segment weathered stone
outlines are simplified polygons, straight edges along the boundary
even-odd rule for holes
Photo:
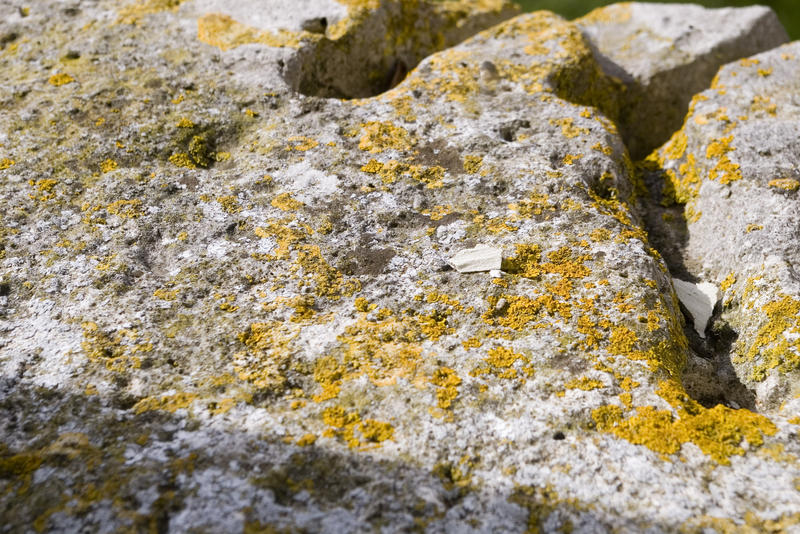
[[[480,2],[309,2],[295,13],[261,17],[254,3],[148,0],[122,7],[111,1],[82,2],[75,8],[44,0],[28,11],[5,3],[0,34],[16,33],[0,53],[0,218],[2,333],[0,351],[0,523],[8,530],[314,531],[557,531],[665,531],[736,527],[745,510],[753,528],[791,528],[798,520],[796,423],[785,409],[756,414],[720,391],[716,369],[691,352],[669,272],[635,212],[645,195],[614,120],[621,113],[620,84],[604,73],[579,27],[545,11],[519,16],[433,54],[511,12],[504,2]],[[503,250],[502,276],[453,272],[446,259],[482,243]],[[708,372],[708,395],[691,399],[685,388]],[[389,64],[399,57],[416,67],[405,77]],[[386,36],[389,25],[412,33]]]
[[[800,47],[795,43],[724,66],[711,88],[695,96],[683,128],[649,160],[665,172],[666,182],[662,204],[685,203],[685,215],[670,223],[657,222],[665,208],[653,211],[652,224],[663,226],[685,226],[682,239],[676,240],[674,259],[699,278],[716,280],[725,292],[722,316],[714,327],[720,332],[727,323],[739,335],[732,348],[732,359],[742,382],[756,391],[760,407],[774,407],[800,394],[800,344],[800,280],[795,269],[800,259],[797,243],[800,215],[796,192],[800,187],[800,144],[796,136],[800,114],[798,102]]]
[[[720,65],[773,48],[787,42],[788,37],[774,12],[769,7],[757,6],[741,8],[707,9],[696,5],[676,4],[655,4],[631,2],[599,8],[576,21],[599,52],[598,61],[607,73],[623,81],[626,89],[619,124],[632,157],[641,158],[666,141],[680,126],[693,95],[707,88]]]

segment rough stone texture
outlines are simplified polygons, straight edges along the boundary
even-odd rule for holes
[[[0,531],[289,531],[336,532],[674,531],[796,529],[800,504],[796,400],[763,414],[736,407],[715,368],[690,345],[669,272],[638,214],[649,200],[614,122],[620,111],[620,83],[605,74],[579,27],[547,12],[521,15],[432,55],[461,35],[513,13],[498,2],[384,2],[308,3],[301,16],[272,20],[219,2],[152,0],[131,5],[103,1],[2,6],[0,106],[1,260]],[[406,78],[395,68],[389,83],[371,85],[368,67],[347,77],[324,61],[352,67],[350,57],[386,68],[408,41],[421,61]],[[454,272],[446,259],[479,243],[503,249],[502,275]],[[399,13],[408,18],[404,37],[392,42],[358,22],[392,20]],[[358,101],[319,97],[333,93],[350,96],[391,86],[392,90]],[[716,383],[714,392],[698,396],[690,383]],[[646,180],[659,179],[656,157]],[[360,79],[352,91],[337,84]]]
[[[721,64],[764,51],[788,42],[788,36],[772,9],[762,6],[742,8],[707,9],[700,6],[681,4],[662,4],[655,8],[650,4],[633,2],[598,8],[576,22],[599,51],[598,61],[607,73],[622,80],[626,88],[619,124],[632,158],[641,158],[666,141],[680,126],[693,95],[707,88]]]
[[[665,172],[667,179],[662,204],[668,206],[673,201],[685,202],[685,217],[669,220],[674,209],[653,210],[653,223],[671,227],[674,260],[699,279],[720,283],[725,292],[721,315],[714,329],[723,342],[726,330],[738,333],[738,340],[727,340],[736,372],[742,382],[756,392],[758,406],[775,408],[785,401],[796,410],[800,384],[800,276],[797,271],[800,255],[797,244],[800,236],[800,206],[797,195],[800,188],[800,142],[797,137],[800,114],[798,69],[800,65],[800,46],[795,43],[724,66],[711,87],[694,98],[683,128],[649,160]],[[667,220],[658,221],[659,212],[667,214]]]

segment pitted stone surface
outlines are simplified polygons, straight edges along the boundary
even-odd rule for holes
[[[631,2],[598,8],[576,22],[599,51],[598,60],[609,75],[621,78],[626,88],[620,125],[633,158],[641,158],[668,139],[680,126],[693,95],[707,88],[721,64],[770,49],[785,43],[789,40],[775,13],[765,5],[740,8],[706,9],[700,6],[683,4],[654,4]]]
[[[500,2],[346,2],[346,15],[330,2],[312,3],[292,22],[274,22],[208,1],[148,0],[129,5],[97,1],[67,9],[59,2],[12,6],[4,23],[0,89],[0,266],[0,377],[0,531],[153,530],[175,531],[476,532],[541,530],[690,532],[708,528],[736,528],[745,510],[752,528],[795,528],[799,471],[796,421],[786,409],[759,413],[722,404],[704,406],[684,391],[686,361],[692,357],[668,267],[650,241],[636,209],[645,193],[614,121],[620,113],[619,83],[605,74],[578,26],[546,12],[521,15],[456,43],[434,36],[453,27],[482,27]],[[304,55],[333,30],[399,10],[406,14],[421,63],[389,91],[370,98],[339,100],[299,94]],[[502,275],[455,272],[446,262],[458,252],[481,244],[503,250]],[[432,11],[447,14],[438,29],[413,22]],[[325,29],[302,24],[325,17]],[[373,42],[378,58],[387,40]]]

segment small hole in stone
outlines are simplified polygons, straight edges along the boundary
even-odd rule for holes
[[[564,440],[565,438],[565,436],[563,432],[559,431],[553,435],[553,439],[556,440]]]

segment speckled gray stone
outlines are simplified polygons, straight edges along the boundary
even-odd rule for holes
[[[618,128],[621,84],[604,72],[580,27],[546,11],[518,16],[506,2],[305,2],[297,12],[270,18],[257,9],[286,3],[143,0],[132,4],[97,0],[72,4],[44,1],[29,7],[9,1],[0,7],[0,307],[0,532],[54,531],[433,532],[610,531],[697,532],[748,525],[756,529],[796,529],[800,448],[793,404],[757,413],[722,389],[732,380],[699,353],[673,290],[668,266],[654,245],[666,232],[645,226],[648,196]],[[457,273],[446,260],[479,243],[502,250],[501,273]],[[659,163],[651,161],[646,180],[657,191]],[[698,395],[701,382],[716,387],[714,394]]]

